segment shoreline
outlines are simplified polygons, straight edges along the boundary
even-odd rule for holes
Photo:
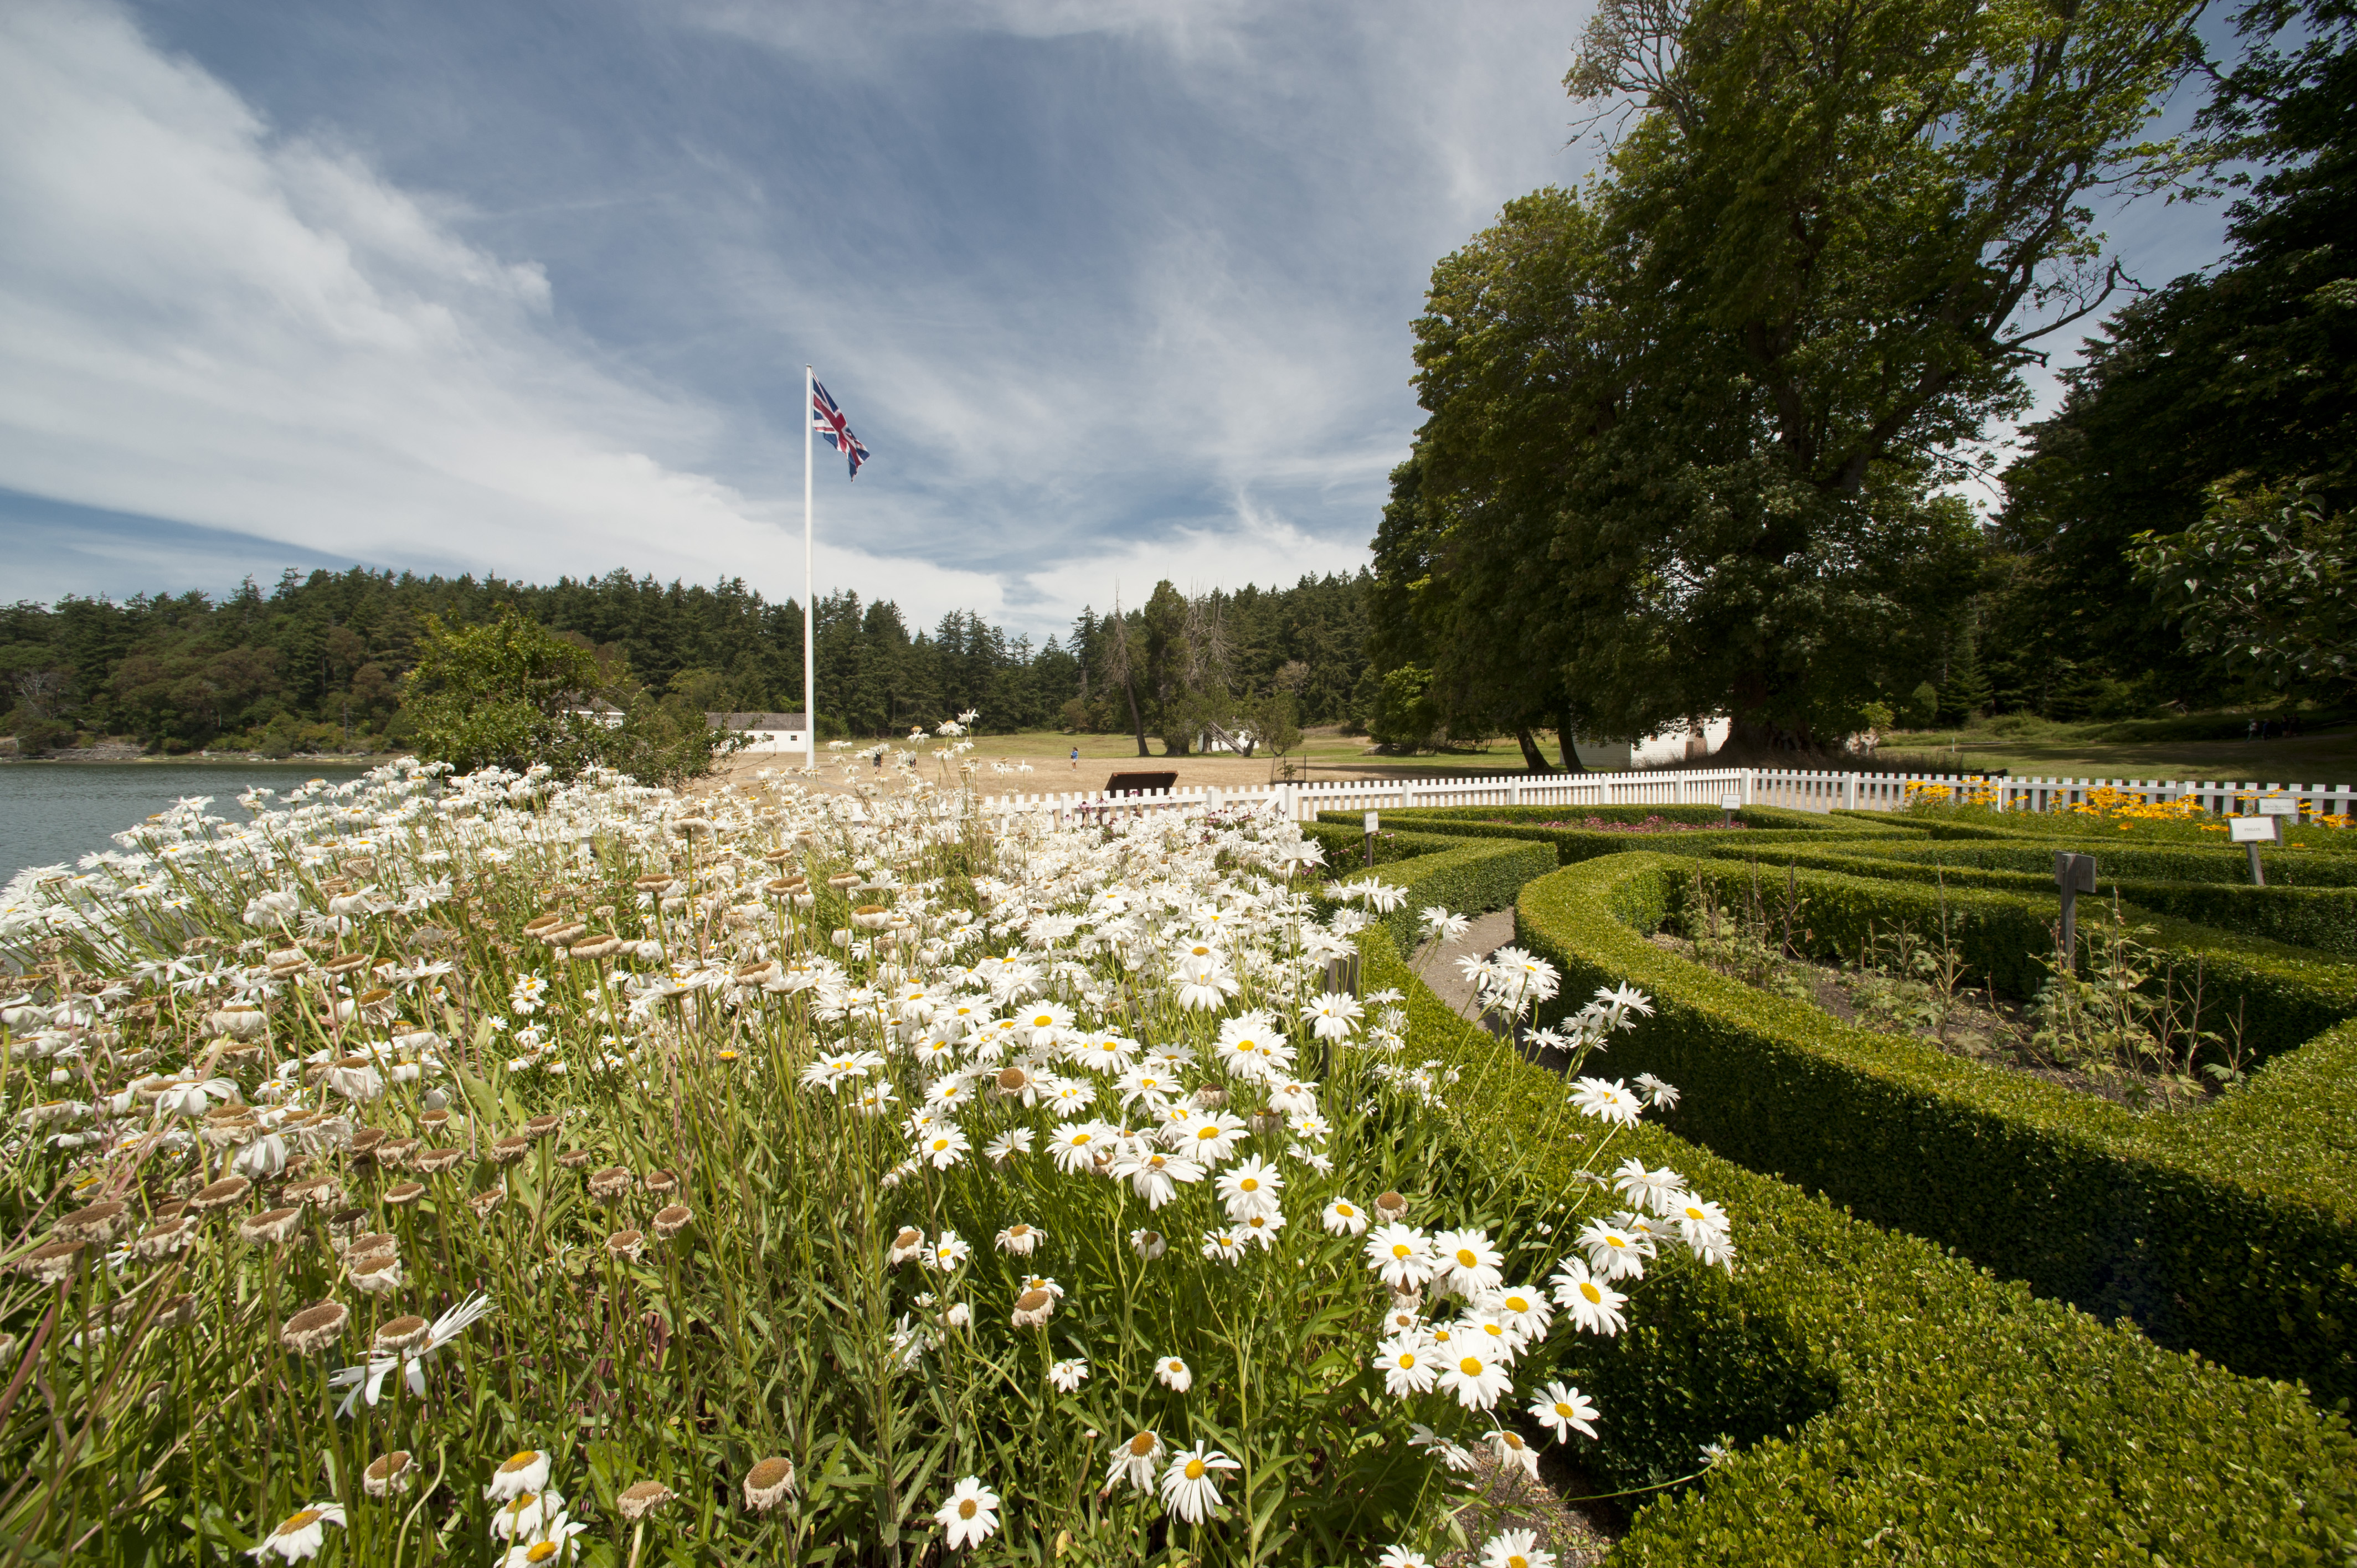
[[[0,756],[0,766],[28,765],[119,767],[156,766],[267,766],[280,767],[323,766],[369,769],[409,756],[413,753],[321,754],[298,754],[274,758],[257,753],[194,753],[173,756],[156,754],[54,756],[33,757]]]

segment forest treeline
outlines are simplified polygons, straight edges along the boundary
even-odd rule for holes
[[[16,604],[0,610],[0,671],[9,701],[5,726],[30,752],[122,736],[171,755],[213,746],[273,753],[401,747],[409,736],[404,689],[430,620],[456,628],[489,624],[505,604],[600,656],[623,703],[673,698],[705,711],[799,711],[802,704],[802,618],[798,601],[770,602],[738,581],[694,586],[619,572],[546,585],[356,570],[285,575],[267,592],[251,580],[224,598],[196,592]],[[1037,642],[966,611],[913,628],[894,602],[842,592],[819,598],[814,623],[821,734],[849,738],[884,737],[972,710],[990,733],[1038,728],[1142,730],[1190,745],[1204,717],[1221,720],[1283,693],[1290,714],[1310,724],[1347,722],[1365,699],[1366,578],[1335,574],[1281,587],[1182,596],[1168,584],[1119,618],[1084,609],[1068,635]]]

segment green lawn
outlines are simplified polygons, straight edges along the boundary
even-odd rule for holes
[[[1339,770],[1428,771],[1445,775],[1523,770],[1520,749],[1511,736],[1484,746],[1409,756],[1374,755],[1368,737],[1323,729],[1307,734],[1290,757],[1319,777]],[[1137,761],[1135,740],[1130,734],[1069,734],[1054,730],[974,736],[975,755],[983,757],[1039,760],[1068,757],[1075,745],[1085,761]],[[1198,754],[1194,760],[1214,759],[1266,769],[1271,760],[1265,750],[1247,760],[1225,753]],[[1151,760],[1164,757],[1160,739],[1148,736]],[[1556,760],[1550,733],[1540,737],[1551,761]]]
[[[2357,727],[2345,724],[2297,737],[2260,740],[2185,738],[2181,732],[2199,729],[2214,721],[2136,721],[2072,725],[2007,716],[1955,729],[1900,732],[1885,740],[1879,760],[1947,771],[2004,768],[2015,776],[2111,778],[2259,783],[2341,784],[2357,780]]]

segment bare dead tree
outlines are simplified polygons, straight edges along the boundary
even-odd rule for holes
[[[1117,585],[1114,607],[1109,621],[1102,623],[1111,634],[1104,645],[1105,675],[1108,681],[1120,686],[1125,693],[1133,720],[1138,757],[1149,756],[1144,721],[1135,689],[1135,666],[1130,645],[1131,631],[1122,610]]]

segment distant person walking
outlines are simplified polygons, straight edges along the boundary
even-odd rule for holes
[[[1076,745],[1071,748],[1071,767],[1073,770],[1077,770],[1079,757],[1079,752]]]

